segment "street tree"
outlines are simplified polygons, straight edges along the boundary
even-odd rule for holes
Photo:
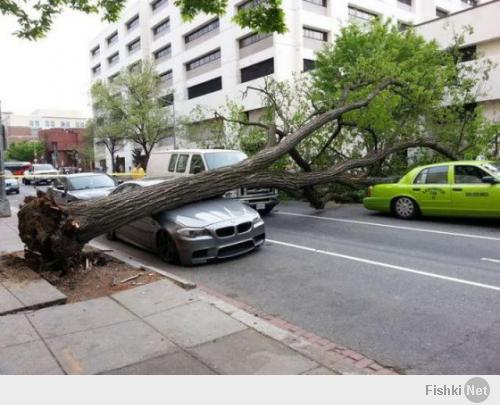
[[[36,159],[40,159],[44,157],[45,153],[45,146],[43,142],[37,141],[19,141],[21,142],[12,143],[10,144],[6,153],[6,159],[10,160],[27,161],[33,162]]]
[[[126,4],[126,0],[77,0],[40,0],[36,2],[27,1],[23,2],[12,0],[0,0],[0,14],[14,17],[17,21],[19,28],[15,34],[19,37],[34,40],[42,38],[49,32],[56,17],[66,9],[92,14],[102,15],[103,20],[110,22],[116,21]],[[275,32],[282,33],[286,31],[284,13],[282,7],[282,0],[251,0],[252,2],[249,6],[240,8],[234,19],[237,24],[261,32]],[[225,14],[230,6],[227,0],[175,0],[174,4],[178,7],[184,20],[189,21],[199,14],[204,13],[211,15],[221,16]]]

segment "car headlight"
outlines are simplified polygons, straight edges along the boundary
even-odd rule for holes
[[[223,198],[233,199],[238,198],[238,191],[236,190],[232,190],[227,192],[223,195]]]
[[[257,216],[257,217],[253,219],[253,224],[254,228],[264,225],[264,222],[260,216]]]
[[[178,230],[177,231],[178,234],[184,237],[190,238],[194,238],[202,236],[206,236],[210,235],[207,229],[201,228],[182,228]]]

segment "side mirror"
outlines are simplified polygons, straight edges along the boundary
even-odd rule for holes
[[[116,182],[117,185],[119,185],[123,183],[125,181],[122,179],[117,179]]]
[[[499,180],[492,176],[485,176],[481,179],[483,183],[491,184],[491,185],[499,183]]]

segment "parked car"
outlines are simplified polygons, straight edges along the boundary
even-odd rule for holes
[[[458,161],[417,167],[402,177],[398,183],[392,184],[380,184],[369,188],[369,196],[362,201],[367,209],[393,213],[400,218],[410,219],[420,215],[430,215],[472,217],[500,217],[500,168],[487,161]]]
[[[80,200],[89,200],[107,196],[117,185],[115,181],[111,177],[106,174],[94,173],[78,173],[59,176],[54,181],[53,185],[50,189],[50,192],[58,203],[63,203]]]
[[[60,173],[50,164],[33,164],[28,170],[24,172],[23,183],[24,184],[28,185],[32,183],[36,185],[41,184],[50,184],[56,177]]]
[[[265,225],[258,212],[236,200],[217,198],[185,205],[176,209],[161,212],[152,216],[142,218],[118,229],[107,235],[109,239],[117,238],[157,253],[167,263],[179,263],[183,265],[201,264],[213,260],[234,257],[251,251],[261,246],[265,240]],[[123,183],[110,194],[115,195],[125,193],[162,182],[164,180],[137,180]]]
[[[230,165],[236,164],[247,158],[246,154],[240,151],[234,150],[204,149],[186,149],[182,150],[166,151],[152,153],[149,160],[146,173],[148,178],[169,177],[182,177],[196,174],[207,170],[211,170]],[[229,191],[222,197],[238,200],[265,214],[270,212],[279,202],[277,190],[272,188],[240,188],[238,189]]]
[[[5,178],[5,186],[6,192],[7,194],[12,193],[14,193],[19,194],[20,192],[18,179],[14,177],[13,173],[9,170],[5,170],[4,172]]]

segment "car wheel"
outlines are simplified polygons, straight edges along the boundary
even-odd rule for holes
[[[18,188],[15,192],[16,194],[20,194],[20,190]]]
[[[418,207],[414,200],[408,197],[398,197],[394,202],[393,207],[393,211],[395,215],[399,218],[404,219],[411,219],[415,218],[418,214]]]
[[[173,239],[169,233],[165,231],[160,231],[157,236],[157,250],[160,257],[164,262],[171,264],[175,264],[179,262],[179,258],[177,248]]]

